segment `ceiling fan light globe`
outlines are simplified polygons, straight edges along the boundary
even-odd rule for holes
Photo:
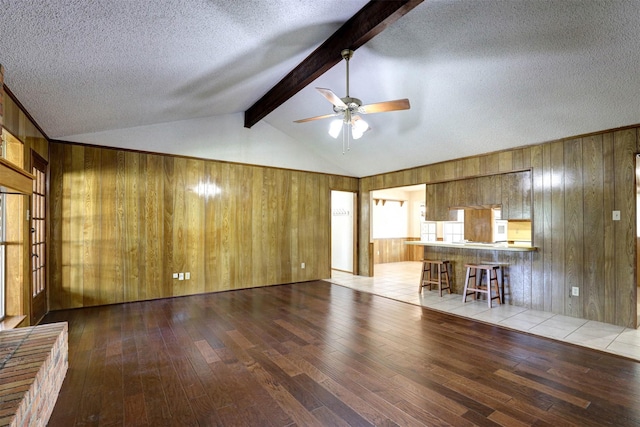
[[[342,129],[343,124],[343,120],[341,119],[335,119],[337,120],[333,120],[330,124],[329,131],[329,135],[333,137],[333,138],[337,138],[339,135]]]
[[[354,140],[362,137],[364,133],[370,129],[368,123],[362,119],[358,117],[353,120],[351,125],[352,129],[352,136]]]

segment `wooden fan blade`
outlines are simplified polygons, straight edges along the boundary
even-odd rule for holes
[[[347,105],[343,102],[341,98],[339,97],[329,89],[316,87],[316,90],[321,94],[330,102],[335,106],[338,107],[346,109]]]
[[[408,99],[401,99],[365,105],[363,105],[357,110],[362,113],[368,114],[384,112],[400,110],[405,110],[410,109],[410,104]]]
[[[296,123],[302,123],[317,120],[333,117],[340,115],[340,113],[332,113],[334,114],[330,114],[312,117],[298,120],[293,121]]]

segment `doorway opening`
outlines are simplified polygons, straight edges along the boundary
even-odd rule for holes
[[[357,274],[355,259],[356,259],[356,221],[357,195],[353,192],[338,191],[332,190],[331,193],[331,269],[347,273]]]
[[[423,257],[423,248],[419,246],[410,246],[405,244],[406,241],[421,240],[421,229],[424,223],[426,191],[426,184],[391,188],[371,191],[371,216],[370,220],[373,245],[373,267],[372,276],[376,275],[376,269],[382,267],[391,267],[391,264],[421,261]]]

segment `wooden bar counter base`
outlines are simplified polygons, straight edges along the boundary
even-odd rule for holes
[[[540,284],[532,282],[533,257],[540,254],[537,247],[527,245],[499,243],[480,243],[474,242],[460,243],[440,242],[406,241],[405,245],[422,246],[424,259],[436,258],[446,259],[451,262],[451,270],[452,292],[462,294],[464,286],[465,274],[465,265],[469,263],[479,264],[492,263],[499,263],[502,267],[501,274],[505,274],[504,285],[503,304],[522,306],[534,306],[535,297],[541,293]]]

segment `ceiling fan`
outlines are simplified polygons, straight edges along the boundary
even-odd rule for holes
[[[333,117],[342,117],[333,121],[330,126],[329,133],[332,137],[337,138],[343,128],[351,127],[351,133],[346,128],[343,133],[343,155],[345,150],[345,144],[348,151],[350,138],[359,139],[364,133],[370,129],[368,124],[361,118],[359,114],[368,114],[401,110],[406,110],[410,108],[410,104],[408,99],[401,99],[370,104],[366,105],[362,105],[362,101],[357,98],[350,97],[349,92],[349,60],[352,58],[354,51],[350,49],[345,49],[340,52],[342,57],[346,62],[346,96],[342,98],[338,97],[334,92],[329,89],[316,87],[316,90],[330,102],[333,104],[333,114],[322,115],[304,119],[296,120],[295,123],[301,123]]]

